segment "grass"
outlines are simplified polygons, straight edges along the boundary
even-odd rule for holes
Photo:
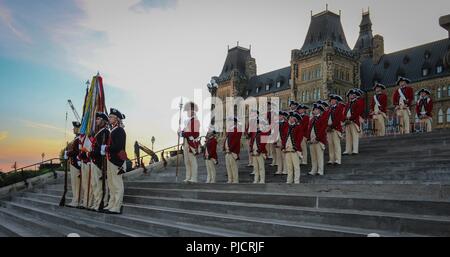
[[[41,168],[43,169],[35,170],[25,170],[22,172],[19,171],[15,172],[4,173],[0,173],[0,188],[6,186],[21,182],[26,178],[27,179],[42,175],[51,172],[53,172],[53,169],[49,168]]]

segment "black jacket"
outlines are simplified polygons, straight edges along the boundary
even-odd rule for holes
[[[91,155],[91,159],[94,164],[100,169],[102,169],[102,163],[103,165],[102,158],[103,160],[101,153],[101,146],[107,144],[110,133],[108,129],[105,126],[105,128],[98,132],[97,133],[95,137],[95,142],[92,149]]]
[[[122,166],[125,160],[120,159],[119,156],[119,152],[124,151],[125,151],[126,141],[126,134],[123,128],[121,127],[116,127],[115,129],[111,130],[109,140],[109,145],[108,149],[109,155],[109,159],[114,165],[118,166]]]

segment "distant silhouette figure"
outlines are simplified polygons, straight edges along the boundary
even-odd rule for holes
[[[161,154],[162,162],[163,160],[163,166],[165,170],[167,166],[167,162],[164,156],[164,149]]]

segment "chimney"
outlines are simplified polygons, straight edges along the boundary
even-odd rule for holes
[[[448,31],[448,36],[450,39],[450,15],[446,15],[444,16],[443,16],[439,18],[439,22],[440,26],[444,28],[444,29]]]
[[[384,54],[384,39],[380,34],[379,36],[378,34],[373,37],[373,61],[374,63],[378,63],[381,58]]]

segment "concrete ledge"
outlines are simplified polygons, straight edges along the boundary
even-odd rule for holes
[[[24,182],[20,182],[7,186],[0,188],[0,198],[2,198],[6,197],[12,193],[25,190],[30,189],[39,185],[47,184],[49,182],[55,182],[57,179],[54,178],[54,174],[51,172],[45,174],[31,178],[27,179],[28,184],[28,188]],[[65,172],[57,171],[56,170],[57,176],[58,177],[62,176],[60,174]]]
[[[146,166],[147,172],[148,173],[144,173],[143,169],[141,168],[136,169],[126,173],[123,176],[123,180],[126,181],[131,181],[135,180],[144,176],[150,176],[154,172],[162,173],[164,170],[163,162],[157,162],[159,163],[154,163],[150,165]],[[167,160],[167,167],[174,166],[176,165],[176,156],[168,159]],[[179,165],[183,164],[182,163],[183,157],[181,154],[179,157]]]

